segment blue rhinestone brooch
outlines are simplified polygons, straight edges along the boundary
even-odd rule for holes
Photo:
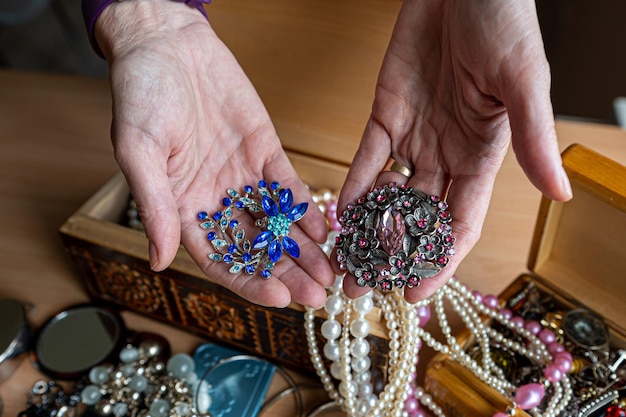
[[[296,241],[288,236],[291,225],[303,217],[308,207],[308,203],[293,204],[293,195],[290,189],[282,189],[277,181],[268,184],[265,180],[260,180],[256,192],[251,185],[245,186],[242,194],[233,189],[227,189],[227,195],[222,201],[223,209],[212,214],[202,211],[197,215],[201,228],[207,230],[207,238],[216,251],[208,255],[209,259],[230,265],[229,272],[235,274],[243,272],[251,275],[259,270],[261,277],[268,279],[271,275],[275,265],[281,258],[283,252],[294,258],[300,257],[300,249]],[[246,211],[257,218],[255,225],[262,230],[251,242],[246,236],[246,231],[234,216],[237,211]]]
[[[341,226],[341,233],[336,237],[337,260],[341,269],[349,272],[355,276],[359,286],[367,286],[387,291],[404,287],[410,288],[418,286],[422,278],[429,278],[439,273],[448,263],[449,259],[455,252],[453,246],[455,241],[450,224],[452,220],[447,203],[436,196],[429,195],[405,185],[392,184],[377,187],[353,203],[349,204],[339,219]]]

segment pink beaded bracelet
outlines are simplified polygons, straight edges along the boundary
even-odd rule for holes
[[[104,58],[95,38],[94,31],[95,22],[100,15],[104,10],[104,9],[117,0],[82,0],[82,12],[89,40],[91,45],[94,50],[100,57]],[[208,20],[208,17],[204,8],[204,4],[209,4],[212,0],[174,0],[172,1],[183,2],[189,6],[198,9]]]

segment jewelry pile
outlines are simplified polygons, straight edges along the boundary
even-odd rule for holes
[[[127,416],[138,417],[142,416],[159,417],[206,417],[211,404],[210,385],[199,381],[194,371],[194,361],[189,355],[181,353],[168,357],[168,345],[161,337],[147,336],[136,344],[130,342],[119,352],[119,363],[115,365],[109,364],[97,365],[90,370],[86,380],[78,381],[70,390],[65,390],[55,381],[37,381],[33,387],[29,397],[27,409],[20,413],[19,417],[72,417],[78,415],[84,415],[122,417]]]
[[[405,187],[396,187],[392,185],[379,188],[349,207],[340,220],[341,230],[330,230],[329,240],[335,238],[338,248],[338,261],[359,280],[358,284],[373,287],[372,291],[356,299],[349,299],[342,291],[343,277],[338,277],[329,292],[324,309],[327,316],[320,329],[325,344],[321,349],[317,344],[313,309],[307,308],[305,314],[305,328],[312,362],[323,385],[333,402],[349,416],[369,416],[422,417],[426,409],[436,416],[444,417],[444,411],[423,388],[415,385],[415,372],[419,351],[423,344],[456,360],[481,380],[510,401],[510,406],[493,417],[513,416],[519,408],[537,417],[553,417],[562,416],[572,398],[572,388],[567,373],[572,366],[572,357],[556,339],[554,332],[526,321],[500,306],[498,298],[471,291],[454,278],[426,300],[411,305],[404,299],[403,290],[413,285],[408,279],[414,271],[412,266],[430,262],[428,268],[444,267],[448,260],[437,262],[440,256],[452,255],[453,251],[446,252],[444,241],[454,242],[450,228],[441,229],[450,217],[446,203],[430,205],[430,199]],[[370,329],[366,316],[375,306],[381,310],[388,333],[389,344],[387,380],[381,392],[374,392],[367,337]],[[428,257],[415,259],[407,272],[397,268],[387,275],[392,286],[380,284],[386,277],[373,281],[361,273],[379,252],[374,252],[381,246],[386,252],[395,244],[393,251],[426,255],[425,243],[438,244],[437,253],[428,253]],[[534,371],[522,384],[515,385],[493,357],[491,350],[496,344],[529,361]],[[466,345],[459,342],[452,333],[445,305],[449,305],[472,334],[476,348],[471,355]],[[410,212],[393,217],[393,210],[411,206],[413,218],[426,220],[408,226],[428,230],[425,238],[416,230],[407,238],[406,226]],[[424,328],[433,310],[445,340],[440,341]],[[389,255],[384,262],[371,262],[391,272],[394,263]],[[383,200],[389,200],[379,211],[376,205]],[[329,256],[331,248],[327,244],[324,249]],[[365,231],[358,229],[366,221]],[[370,267],[366,272],[378,270]]]

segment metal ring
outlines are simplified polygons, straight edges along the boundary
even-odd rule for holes
[[[450,224],[452,218],[447,203],[436,196],[426,194],[408,186],[392,183],[387,185],[376,187],[366,195],[348,205],[338,221],[342,224],[341,233],[336,237],[337,260],[341,269],[349,272],[356,277],[358,286],[378,287],[382,290],[406,287],[410,288],[418,286],[422,278],[428,278],[438,274],[448,263],[449,257],[455,254],[454,245],[455,241]]]
[[[394,159],[390,157],[386,163],[384,168],[383,168],[382,172],[396,172],[401,174],[409,178],[413,176],[413,173],[411,169]]]

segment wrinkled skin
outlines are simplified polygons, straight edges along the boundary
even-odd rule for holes
[[[394,181],[440,196],[446,195],[453,217],[453,230],[457,238],[455,255],[446,269],[434,278],[422,280],[420,287],[405,290],[405,298],[414,302],[432,294],[448,279],[479,238],[497,173],[511,142],[519,162],[532,183],[549,197],[560,201],[571,198],[569,183],[562,168],[556,137],[550,97],[550,77],[533,1],[510,2],[499,0],[469,1],[432,1],[404,0],[379,77],[372,113],[340,198],[339,209],[367,192],[390,156],[414,170],[411,179],[395,173],[386,173],[378,178],[378,184]],[[350,297],[361,294],[368,289],[358,287],[353,279],[345,279],[343,288]]]
[[[323,216],[312,203],[305,218],[292,227],[290,235],[300,243],[302,256],[295,261],[285,256],[267,282],[255,276],[229,274],[226,267],[206,258],[211,249],[195,217],[198,210],[217,211],[225,190],[255,183],[258,179],[277,180],[293,191],[297,202],[311,200],[286,157],[268,115],[254,89],[236,61],[198,11],[171,0],[115,2],[105,10],[96,23],[96,38],[110,66],[113,107],[112,137],[116,158],[137,201],[150,243],[149,255],[152,268],[158,272],[170,265],[181,242],[205,273],[222,285],[256,304],[284,307],[291,301],[320,308],[334,275],[327,259],[316,243],[325,240],[326,227]],[[365,193],[372,183],[403,182],[429,193],[444,194],[448,181],[454,180],[447,196],[454,216],[457,253],[444,273],[405,293],[410,302],[428,296],[444,283],[479,238],[496,175],[511,140],[519,162],[532,182],[549,197],[561,201],[570,198],[569,184],[561,168],[549,95],[550,77],[532,1],[487,0],[470,2],[406,0],[403,4],[379,77],[372,114],[339,201],[340,208]],[[378,176],[389,155],[415,170],[409,179],[393,172]],[[353,297],[365,290],[346,279],[345,292]]]

